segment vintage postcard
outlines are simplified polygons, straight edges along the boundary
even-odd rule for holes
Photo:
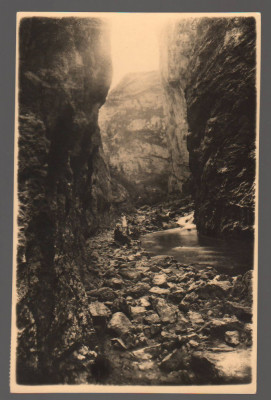
[[[131,393],[256,393],[257,323],[259,110],[261,21],[259,13],[23,13],[17,14],[14,210],[14,243],[10,389],[14,393],[108,392]]]

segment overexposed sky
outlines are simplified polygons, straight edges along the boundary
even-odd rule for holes
[[[119,13],[114,15],[110,22],[111,28],[111,47],[113,71],[111,90],[127,73],[145,71],[158,70],[159,64],[159,51],[158,34],[160,27],[165,20],[166,19],[153,14],[141,14]]]

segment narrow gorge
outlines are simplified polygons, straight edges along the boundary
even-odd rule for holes
[[[18,160],[17,188],[19,202],[17,260],[17,383],[22,385],[57,384],[170,385],[242,384],[251,382],[253,245],[255,216],[256,134],[256,27],[254,18],[184,18],[165,23],[159,35],[160,69],[128,73],[112,88],[112,61],[109,24],[102,18],[63,17],[59,18],[34,17],[22,19],[19,27]]]

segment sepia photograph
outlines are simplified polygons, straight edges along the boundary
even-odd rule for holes
[[[17,18],[14,205],[13,272],[10,386],[11,393],[111,393],[256,393],[257,376],[258,182],[261,17],[258,13],[59,13],[19,12]]]

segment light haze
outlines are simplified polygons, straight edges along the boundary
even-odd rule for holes
[[[138,16],[123,13],[116,16],[111,20],[111,43],[112,55],[113,75],[111,89],[118,84],[123,77],[128,73],[145,71],[158,70],[159,62],[159,55],[158,34],[162,21],[160,15],[150,17],[148,14],[136,15]],[[162,20],[165,21],[164,17]]]

